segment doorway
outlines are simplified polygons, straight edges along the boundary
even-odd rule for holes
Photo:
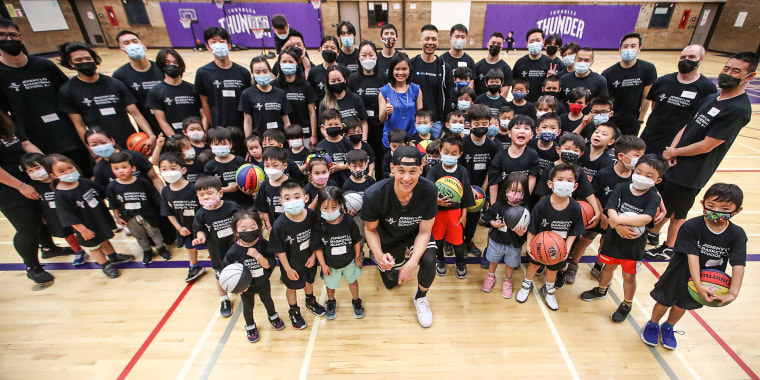
[[[714,3],[705,3],[697,21],[697,25],[692,35],[690,44],[696,44],[706,46],[714,27],[716,16],[719,11],[720,4]]]
[[[93,46],[104,47],[108,44],[107,43],[100,25],[100,15],[94,8],[90,0],[71,0],[71,3],[76,12],[77,20],[88,43]]]
[[[355,27],[357,32],[355,39],[355,44],[358,48],[358,42],[362,41],[361,36],[361,31],[359,13],[359,3],[357,2],[339,1],[339,21],[348,21],[352,23]],[[338,33],[336,36],[340,34]]]

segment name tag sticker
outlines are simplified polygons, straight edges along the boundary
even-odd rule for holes
[[[302,242],[299,247],[299,250],[303,251],[308,249],[309,247],[309,240]]]
[[[333,247],[331,250],[331,254],[334,255],[341,255],[346,254],[347,251],[345,246],[340,246],[342,247]]]
[[[137,202],[129,202],[131,203],[126,203],[124,204],[124,208],[127,210],[136,210],[141,209],[141,203]]]
[[[269,129],[276,129],[278,128],[278,124],[275,120],[275,122],[267,122],[266,124],[266,128]]]
[[[259,268],[251,270],[252,277],[256,278],[260,277],[264,275],[264,268]]]
[[[284,211],[284,207],[282,205],[278,205],[276,206],[275,207],[275,213],[283,213]]]
[[[56,207],[55,201],[49,201],[48,203],[48,207],[52,209],[55,209]]]
[[[115,108],[113,107],[109,107],[107,108],[103,108],[99,109],[99,111],[102,116],[115,115],[116,113]]]
[[[60,120],[59,116],[55,113],[50,113],[52,114],[42,115],[41,118],[44,123],[49,123]]]
[[[96,198],[92,198],[88,200],[87,199],[87,203],[90,208],[97,208],[99,204],[99,202]]]
[[[474,170],[483,170],[487,169],[485,163],[478,163],[474,164]]]
[[[222,96],[225,97],[235,97],[235,91],[233,90],[222,90]]]
[[[310,128],[306,127],[304,127],[303,126],[302,131],[305,134],[309,134],[310,132]]]
[[[233,233],[231,227],[230,227],[217,231],[217,234],[218,238],[223,238],[229,236],[231,236]]]
[[[186,209],[188,210],[183,210],[183,216],[194,216],[195,214],[193,209]]]
[[[695,99],[697,93],[693,91],[688,91],[684,90],[681,95],[682,98]]]
[[[457,65],[459,67],[467,67],[467,62],[458,62]]]
[[[375,115],[375,114],[374,110],[366,110],[367,116],[370,117],[374,117]]]
[[[706,113],[710,116],[714,117],[720,113],[720,109],[718,109],[714,107],[713,107]]]
[[[177,123],[172,123],[172,125],[173,129],[178,130],[183,130],[183,123],[181,122],[175,122]]]

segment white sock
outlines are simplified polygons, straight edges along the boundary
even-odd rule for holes
[[[522,282],[528,285],[529,286],[533,284],[533,280],[531,279],[526,279]]]
[[[223,295],[225,296],[220,296],[221,301],[230,300],[229,295]]]
[[[553,282],[546,282],[546,289],[549,290],[554,289],[554,287],[555,283]]]
[[[495,276],[495,272],[489,272],[488,275],[489,276],[493,277]]]

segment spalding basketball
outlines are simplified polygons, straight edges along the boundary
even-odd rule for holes
[[[645,231],[645,227],[643,226],[629,226],[632,227],[636,232],[636,237],[634,238],[637,238],[642,235]],[[639,215],[634,212],[625,212],[618,215],[621,217],[627,217]]]
[[[240,263],[233,263],[224,268],[219,275],[219,283],[223,290],[229,293],[239,293],[245,290],[249,287],[252,280],[251,271],[242,264]]]
[[[354,213],[358,213],[361,211],[363,204],[363,194],[358,192],[352,192],[344,194],[346,208],[354,212]]]
[[[531,218],[530,213],[525,207],[521,206],[515,206],[509,208],[506,213],[504,217],[504,222],[508,229],[513,230],[518,227],[522,228],[527,229],[530,223]]]
[[[577,201],[581,207],[582,214],[584,225],[584,226],[588,226],[591,220],[594,216],[594,210],[593,208],[588,202],[584,201]]]
[[[565,242],[558,234],[552,231],[544,231],[537,234],[533,239],[531,245],[531,253],[536,262],[546,265],[554,265],[564,260],[567,255],[567,250]]]
[[[702,284],[708,291],[717,295],[723,295],[727,294],[730,288],[731,277],[719,270],[715,269],[705,269],[700,271],[700,280]],[[690,276],[688,283],[689,292],[694,300],[703,305],[711,307],[719,307],[719,301],[708,302],[702,298],[696,289],[692,278]]]
[[[484,208],[485,204],[485,195],[483,191],[480,187],[472,185],[472,190],[475,201],[475,205],[468,208],[468,212],[479,212]]]
[[[261,168],[252,164],[245,164],[240,166],[236,172],[235,178],[238,186],[248,192],[257,192],[265,179],[265,174]]]
[[[463,186],[461,182],[456,178],[451,176],[445,176],[438,179],[435,184],[441,197],[448,197],[449,201],[453,203],[457,203],[461,201],[463,194]]]
[[[149,153],[149,146],[150,138],[147,133],[143,132],[137,132],[129,136],[126,143],[126,148],[129,150],[135,151],[147,156]]]
[[[428,154],[427,153],[427,148],[428,146],[431,142],[431,140],[422,140],[416,146],[420,153],[421,153],[424,155]]]

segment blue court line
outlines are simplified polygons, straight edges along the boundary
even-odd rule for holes
[[[229,321],[227,326],[224,332],[220,338],[214,351],[207,362],[205,367],[199,378],[199,379],[204,380],[208,379],[226,344],[228,339],[232,332],[242,311],[242,301],[240,301]]]

